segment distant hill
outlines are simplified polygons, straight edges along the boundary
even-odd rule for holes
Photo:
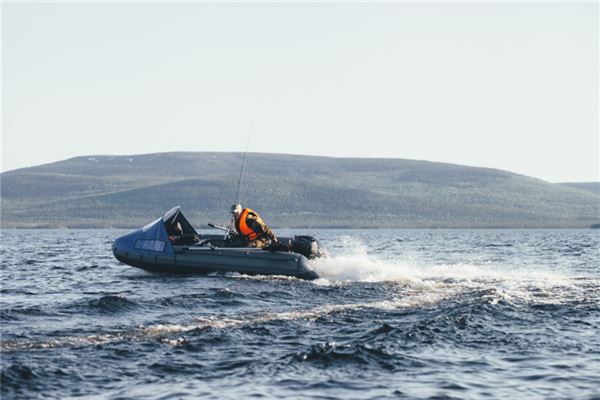
[[[600,195],[574,187],[550,183],[505,171],[415,160],[342,158],[273,154],[249,153],[243,183],[243,203],[257,210],[273,227],[431,227],[435,228],[454,227],[587,227],[600,221]],[[192,223],[201,228],[206,222],[225,223],[234,197],[243,157],[242,153],[177,152],[129,156],[85,156],[49,164],[1,173],[1,224],[3,228],[16,227],[138,227],[146,224],[173,206],[180,205]]]
[[[565,183],[560,183],[563,185],[591,192],[598,194],[600,194],[600,182],[563,182]]]

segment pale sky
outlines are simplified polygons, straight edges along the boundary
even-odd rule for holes
[[[418,159],[503,169],[555,182],[599,180],[599,63],[598,2],[581,3],[478,3],[474,2],[452,3],[155,3],[2,3],[2,171],[57,161],[75,156],[105,154],[117,155],[172,151],[243,151],[252,125],[249,151],[316,155]]]

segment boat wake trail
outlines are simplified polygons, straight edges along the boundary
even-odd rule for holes
[[[592,276],[583,276],[566,269],[547,268],[539,265],[514,265],[496,262],[474,263],[457,262],[453,263],[436,263],[409,255],[400,257],[382,259],[368,252],[368,247],[353,238],[346,238],[342,250],[338,254],[328,258],[318,259],[313,262],[315,269],[321,278],[314,282],[319,285],[336,285],[355,282],[385,282],[402,284],[407,288],[426,290],[434,295],[438,292],[445,292],[447,296],[456,295],[462,291],[483,290],[492,290],[505,300],[514,300],[550,303],[560,303],[588,299],[591,293],[595,293],[593,298],[600,300],[600,279]]]
[[[389,310],[420,306],[440,301],[444,298],[423,292],[416,292],[411,294],[386,300],[339,304],[327,304],[305,309],[275,312],[261,312],[228,316],[197,317],[187,323],[175,324],[164,323],[138,327],[127,330],[121,330],[108,333],[80,336],[69,336],[55,337],[40,341],[23,339],[4,341],[0,348],[1,352],[69,347],[76,347],[105,344],[129,341],[133,342],[150,341],[157,341],[164,344],[179,345],[187,343],[185,337],[176,337],[181,335],[190,334],[208,329],[217,330],[235,329],[277,322],[295,321],[299,320],[312,321],[328,316],[350,311],[360,311],[372,309]]]

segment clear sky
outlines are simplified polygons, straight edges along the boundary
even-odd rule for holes
[[[2,3],[2,171],[91,154],[136,154],[167,151],[243,151],[251,125],[250,151],[337,156],[409,158],[499,168],[551,181],[599,181],[599,63],[598,2],[580,3],[473,3],[192,3]]]

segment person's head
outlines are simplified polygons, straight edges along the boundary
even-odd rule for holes
[[[231,210],[231,214],[237,219],[239,218],[242,212],[242,207],[240,203],[236,203],[232,205]]]

